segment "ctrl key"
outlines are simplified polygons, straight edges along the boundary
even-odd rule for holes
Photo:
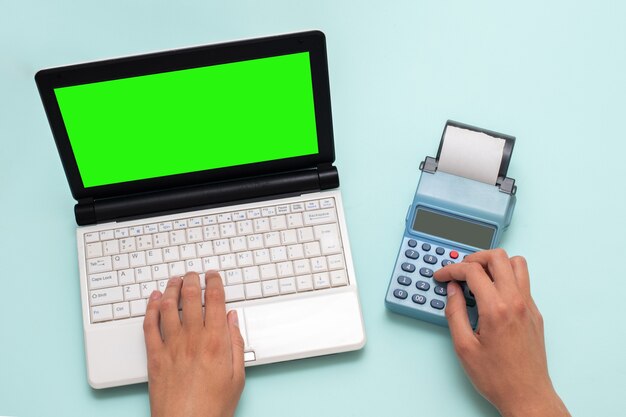
[[[98,322],[109,321],[113,319],[113,312],[111,304],[102,305],[91,307],[91,312],[92,322],[94,323]]]
[[[396,298],[401,299],[403,300],[407,298],[408,294],[407,291],[401,289],[398,289],[394,290],[393,294]]]

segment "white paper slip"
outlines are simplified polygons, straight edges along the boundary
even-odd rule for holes
[[[438,170],[451,174],[494,185],[496,184],[504,150],[505,140],[488,135],[484,133],[447,125],[442,147],[438,162]]]

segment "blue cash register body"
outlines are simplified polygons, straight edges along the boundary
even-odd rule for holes
[[[510,136],[451,121],[447,121],[436,158],[428,157],[419,165],[422,172],[414,198],[405,218],[405,229],[386,295],[385,304],[391,311],[440,325],[448,326],[444,311],[447,299],[446,283],[440,283],[432,278],[436,270],[450,263],[459,262],[467,255],[479,250],[497,247],[504,231],[510,223],[516,202],[516,188],[514,180],[506,176],[515,138]],[[437,170],[438,163],[447,130],[453,128],[480,132],[504,141],[501,164],[496,184],[490,184]],[[463,286],[470,323],[474,329],[478,322],[478,311],[473,295],[463,283]]]

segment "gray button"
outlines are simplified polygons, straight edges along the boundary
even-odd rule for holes
[[[443,309],[445,306],[444,302],[440,300],[434,299],[430,302],[431,307],[432,307],[439,310]]]
[[[442,247],[437,247],[436,250],[436,254],[441,255],[443,255],[445,253],[445,249]]]
[[[426,297],[425,297],[422,295],[416,294],[412,296],[412,300],[414,303],[422,305],[423,304],[426,302]]]
[[[411,259],[417,259],[419,258],[419,254],[417,251],[409,249],[405,251],[405,256]]]
[[[397,282],[402,285],[407,286],[411,285],[412,281],[409,277],[405,276],[400,276],[397,278]]]
[[[441,286],[437,285],[436,287],[435,285],[434,292],[437,294],[442,296],[446,296],[447,294],[447,292],[446,287]]]
[[[430,269],[424,267],[419,270],[420,275],[421,275],[425,277],[432,277],[434,272]]]
[[[421,290],[424,291],[428,291],[431,285],[424,281],[417,281],[416,284],[416,288]]]
[[[407,264],[406,262],[401,265],[401,269],[405,271],[410,273],[414,272],[416,268],[415,265],[408,263]]]
[[[408,295],[407,291],[400,289],[395,289],[393,293],[394,296],[399,299],[406,299]]]
[[[425,262],[429,264],[435,264],[438,262],[438,258],[434,256],[430,255],[424,255],[423,259],[424,261]]]

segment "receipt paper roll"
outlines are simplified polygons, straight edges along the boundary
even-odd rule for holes
[[[505,140],[491,136],[487,134],[453,126],[447,126],[444,135],[443,142],[438,162],[438,170],[451,174],[494,185],[496,184],[504,150]]]

